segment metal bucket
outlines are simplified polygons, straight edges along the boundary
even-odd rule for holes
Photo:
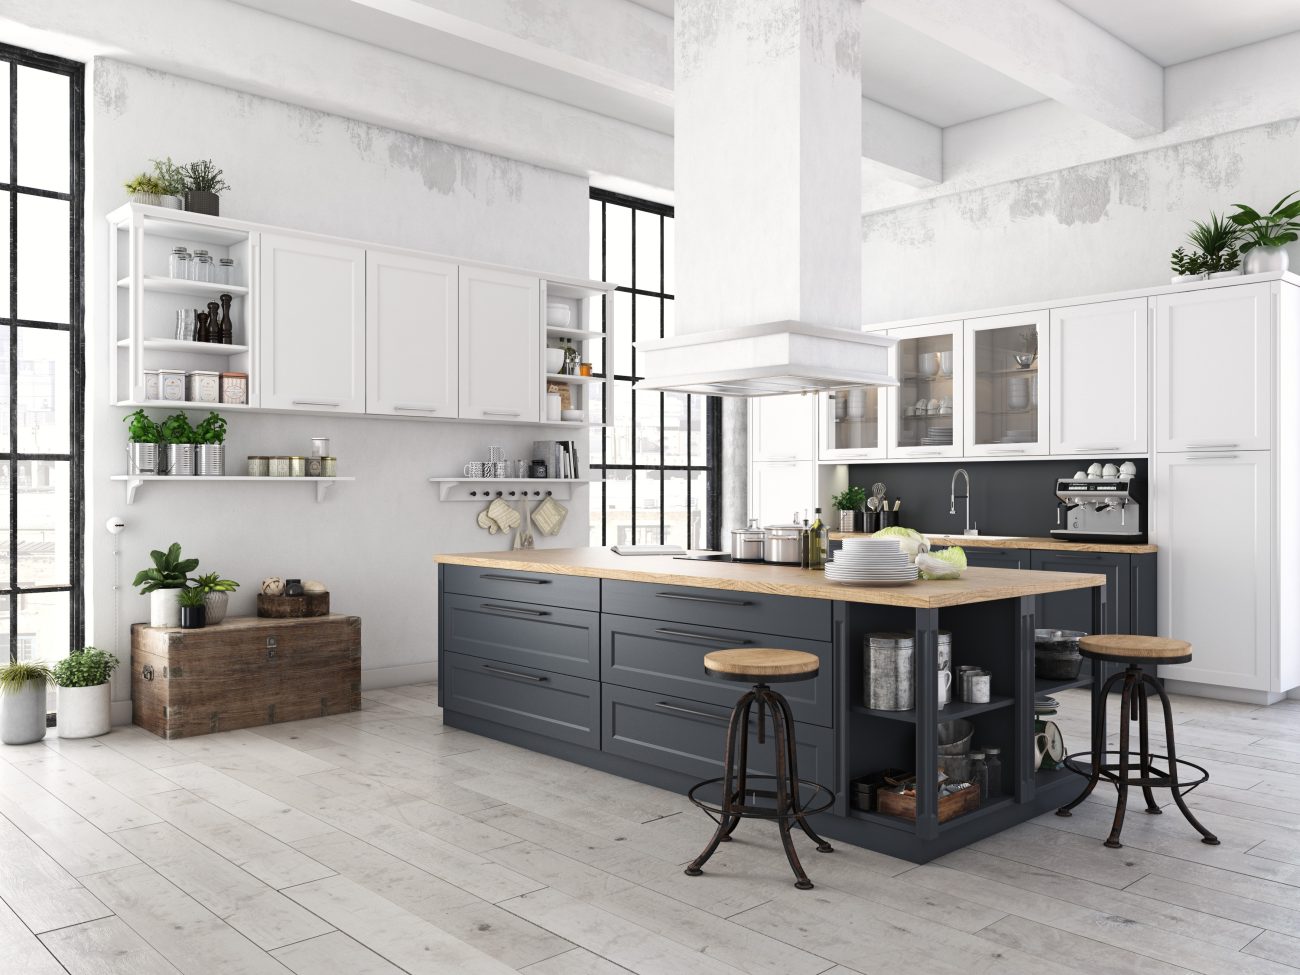
[[[224,476],[224,444],[202,444],[196,446],[196,473],[201,476]]]
[[[167,469],[165,473],[178,476],[192,476],[195,472],[195,444],[169,444],[167,448]]]
[[[127,445],[129,460],[128,474],[154,474],[159,473],[159,446],[155,443],[140,443],[132,442]]]

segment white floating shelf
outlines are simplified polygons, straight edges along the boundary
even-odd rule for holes
[[[581,341],[597,340],[605,338],[605,333],[559,326],[547,326],[546,330],[548,338],[566,338]]]
[[[175,475],[111,475],[112,480],[125,482],[127,506],[133,504],[136,493],[144,482],[199,483],[226,482],[248,482],[286,484],[298,484],[307,483],[314,484],[316,488],[316,499],[318,503],[323,501],[331,486],[338,482],[355,482],[355,477],[257,477],[242,475],[221,476]]]
[[[565,374],[546,374],[545,379],[548,383],[552,382],[568,384],[580,384],[601,383],[606,381],[605,377],[589,376]]]
[[[235,296],[244,296],[248,294],[249,288],[242,286],[193,281],[156,275],[144,275],[141,280],[144,291],[154,291],[182,295],[206,295],[215,296],[225,293]],[[130,277],[122,277],[117,283],[118,288],[130,288]]]
[[[122,400],[115,403],[116,407],[133,408],[149,408],[195,410],[203,409],[220,411],[231,410],[248,410],[253,408],[247,404],[217,403],[186,401],[165,400],[160,399],[142,401]]]
[[[569,500],[574,486],[600,482],[585,479],[559,478],[531,478],[521,479],[499,478],[429,478],[430,482],[438,485],[440,501],[473,501],[484,502],[499,498],[506,502],[532,500],[539,500],[547,496],[562,500]]]
[[[227,357],[247,353],[250,348],[246,345],[226,344],[169,339],[141,339],[141,348],[145,351],[162,351],[172,353],[223,356]],[[131,339],[119,339],[116,345],[120,348],[129,348]]]

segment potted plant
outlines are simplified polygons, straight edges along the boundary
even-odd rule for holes
[[[185,181],[184,201],[186,210],[214,216],[219,216],[219,194],[230,188],[223,178],[223,171],[217,168],[211,160],[198,160],[183,168]]]
[[[864,528],[864,508],[866,500],[866,493],[864,488],[855,485],[832,497],[832,505],[840,512],[839,519],[839,530],[847,532],[862,532]]]
[[[197,435],[184,412],[179,412],[166,418],[161,425],[161,433],[167,444],[167,460],[165,473],[180,476],[189,476],[195,474],[195,447]]]
[[[1188,241],[1199,250],[1203,260],[1203,271],[1211,278],[1238,275],[1240,264],[1238,245],[1242,238],[1242,229],[1230,220],[1217,213],[1211,213],[1208,221],[1193,221],[1193,228],[1187,235]]]
[[[206,620],[205,592],[197,585],[187,587],[179,590],[177,599],[179,605],[180,627],[184,629],[204,628]]]
[[[1244,204],[1232,204],[1239,212],[1229,215],[1229,220],[1242,230],[1243,242],[1239,248],[1244,257],[1244,272],[1250,274],[1272,271],[1287,271],[1290,261],[1284,246],[1300,238],[1300,200],[1292,200],[1300,191],[1295,191],[1282,199],[1265,215]]]
[[[7,745],[22,745],[41,741],[46,735],[46,718],[47,682],[52,676],[49,666],[39,661],[9,663],[0,667],[0,741]]]
[[[1176,273],[1171,279],[1171,283],[1176,284],[1185,283],[1190,280],[1198,280],[1204,277],[1206,270],[1206,260],[1204,255],[1198,253],[1188,254],[1185,248],[1181,246],[1171,253],[1171,269]]]
[[[150,553],[154,567],[138,572],[132,584],[139,589],[141,594],[150,596],[150,625],[157,627],[174,627],[180,625],[180,613],[178,599],[179,590],[186,587],[189,573],[196,569],[199,563],[198,559],[181,559],[181,548],[179,543],[173,543],[166,552],[155,550]]]
[[[159,445],[162,435],[159,425],[147,415],[142,408],[123,418],[129,424],[128,431],[129,443],[128,447],[129,461],[128,474],[159,474]]]
[[[99,736],[111,730],[110,688],[108,680],[120,662],[113,655],[89,646],[75,651],[53,668],[53,678],[58,687],[58,716],[57,721],[60,738],[83,738]]]
[[[157,206],[162,205],[163,186],[153,174],[142,173],[123,184],[129,195],[130,202]]]
[[[183,195],[186,187],[185,170],[174,163],[169,156],[162,160],[155,159],[151,160],[154,168],[153,175],[160,188],[162,206],[179,210],[183,208]]]
[[[195,427],[196,457],[196,474],[203,476],[224,476],[224,441],[226,433],[226,420],[218,413],[213,411]]]
[[[219,573],[214,572],[198,576],[195,580],[195,584],[204,594],[204,602],[206,609],[206,625],[214,625],[223,621],[227,612],[229,593],[240,587],[238,582],[220,577]]]

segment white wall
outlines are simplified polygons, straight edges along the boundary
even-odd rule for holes
[[[864,322],[874,322],[1141,287],[1169,281],[1169,253],[1182,243],[1193,219],[1205,219],[1211,210],[1225,211],[1237,201],[1265,209],[1300,185],[1300,120],[1292,119],[1006,182],[863,216]],[[1299,248],[1292,253],[1293,266],[1300,265]]]
[[[121,487],[107,478],[125,470],[124,409],[108,407],[106,213],[125,202],[121,182],[161,155],[180,161],[212,156],[233,188],[221,201],[226,216],[580,276],[588,269],[586,179],[110,60],[95,60],[87,112],[87,474],[88,642],[127,654],[130,621],[147,619],[147,601],[128,587],[136,571],[146,566],[150,549],[180,541],[186,554],[244,584],[232,600],[232,612],[251,614],[258,582],[267,574],[321,579],[331,589],[333,610],[363,617],[363,669],[368,687],[432,675],[436,614],[434,554],[507,547],[508,542],[475,526],[476,504],[440,502],[427,477],[456,473],[467,459],[483,457],[488,444],[504,444],[510,457],[529,457],[536,429],[405,420],[229,414],[227,470],[235,473],[249,453],[307,453],[311,435],[328,435],[341,472],[359,480],[337,485],[322,505],[308,486],[147,484],[127,509]],[[121,537],[121,626],[114,635],[112,543],[102,524],[110,514],[123,514],[129,526]],[[562,534],[538,545],[586,544],[586,489],[579,490]],[[116,681],[114,700],[129,699],[129,679]]]

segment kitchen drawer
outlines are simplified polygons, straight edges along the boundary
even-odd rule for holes
[[[705,780],[722,775],[726,728],[731,706],[722,707],[605,683],[603,687],[601,745],[606,752]],[[800,778],[817,781],[831,789],[834,784],[834,734],[827,728],[796,722],[797,756]],[[757,741],[757,710],[751,713],[748,750],[749,771],[760,774],[774,774],[775,741],[770,722],[766,722],[766,741],[760,746]],[[744,685],[737,685],[732,704],[744,693]]]
[[[596,681],[540,671],[533,668],[507,665],[457,653],[445,653],[443,674],[446,710],[481,718],[528,732],[593,748],[599,748],[600,684]]]
[[[671,586],[603,580],[601,589],[602,609],[604,613],[728,629],[749,633],[778,634],[820,641],[831,641],[831,606],[830,601],[706,588]]]
[[[448,592],[541,604],[548,606],[597,611],[600,607],[600,580],[592,578],[453,565],[443,567],[443,588]]]
[[[704,655],[713,650],[729,648],[756,648],[775,646],[817,654],[821,662],[820,675],[810,680],[779,684],[778,690],[787,697],[796,720],[832,727],[832,644],[791,637],[767,637],[747,632],[610,615],[601,616],[601,679],[605,682],[730,707],[746,688],[743,683],[708,677],[703,664]]]
[[[1031,551],[1022,549],[1007,549],[970,546],[964,548],[969,566],[1014,569],[1029,569],[1031,560]]]
[[[1034,550],[1032,554],[1031,567],[1036,570],[1103,574],[1106,578],[1105,633],[1138,633],[1130,618],[1130,555],[1111,553],[1068,552],[1052,550]],[[1041,595],[1035,598],[1035,612],[1039,627],[1093,632],[1093,589],[1079,589]]]
[[[581,678],[599,679],[599,614],[580,610],[543,607],[533,604],[448,593],[443,596],[444,650]]]

